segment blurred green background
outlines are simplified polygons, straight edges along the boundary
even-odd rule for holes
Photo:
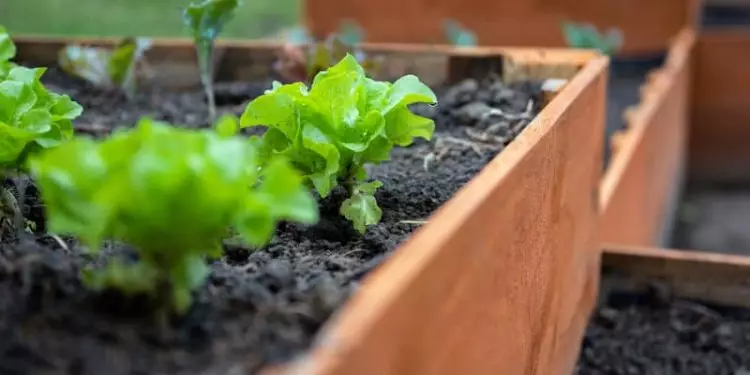
[[[43,34],[105,36],[185,36],[181,21],[181,10],[190,0],[0,0],[0,24],[5,25],[11,34]],[[227,27],[221,37],[244,38],[262,38],[297,24],[300,16],[300,0],[244,0],[235,18]]]

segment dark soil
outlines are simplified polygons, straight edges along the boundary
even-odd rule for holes
[[[625,110],[629,107],[636,105],[640,102],[640,87],[645,82],[646,76],[651,70],[656,69],[663,65],[664,55],[657,55],[625,60],[623,59],[616,59],[611,62],[609,80],[607,104],[607,123],[605,135],[604,165],[605,167],[610,163],[611,149],[610,140],[612,136],[616,131],[624,129],[626,126],[623,115]]]
[[[358,286],[362,277],[382,262],[420,224],[406,221],[424,220],[459,189],[523,129],[538,111],[539,99],[539,84],[525,84],[510,88],[495,82],[466,81],[441,94],[439,108],[421,107],[418,111],[436,117],[437,129],[433,142],[418,142],[412,147],[393,150],[391,162],[370,169],[370,176],[385,183],[375,196],[383,210],[383,220],[361,237],[337,213],[342,196],[340,190],[321,203],[321,223],[311,227],[282,224],[270,246],[254,252],[237,245],[226,245],[226,257],[212,264],[212,272],[206,285],[195,293],[195,304],[186,316],[163,324],[156,320],[147,300],[128,300],[114,293],[95,294],[81,287],[78,270],[87,265],[101,265],[113,257],[134,257],[123,245],[111,244],[100,258],[83,254],[72,240],[66,239],[67,250],[52,238],[40,234],[23,239],[19,244],[0,243],[0,374],[74,374],[78,375],[193,374],[250,374],[268,363],[285,361],[308,348],[319,328]],[[142,92],[133,104],[111,93],[90,90],[78,82],[63,78],[53,72],[47,78],[85,106],[88,112],[78,126],[103,128],[132,124],[140,114],[195,126],[205,125],[203,96],[199,93]],[[260,91],[247,90],[221,109],[239,113],[247,100]],[[28,217],[41,225],[41,209],[37,208]],[[30,205],[38,206],[32,186],[27,192]],[[490,111],[490,105],[520,119],[513,119]]]
[[[743,255],[750,255],[750,232],[747,227],[750,222],[750,185],[738,186],[688,186],[677,216],[677,223],[673,239],[673,247],[688,250],[696,250],[738,254]]]
[[[575,375],[750,375],[750,310],[705,305],[691,301],[670,298],[669,291],[662,286],[655,285],[651,292],[644,294],[611,294],[609,300],[596,311],[587,331]]]

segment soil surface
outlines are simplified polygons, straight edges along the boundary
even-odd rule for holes
[[[586,333],[575,375],[750,375],[750,310],[705,305],[692,301],[670,298],[669,291],[662,286],[655,285],[649,293],[639,295],[629,294],[611,294],[609,300],[596,311]]]
[[[418,142],[410,148],[395,148],[390,162],[370,168],[370,177],[385,182],[375,195],[383,211],[382,223],[371,227],[364,236],[359,236],[337,212],[343,196],[340,190],[321,202],[321,223],[310,227],[282,223],[276,237],[268,247],[253,252],[237,244],[226,244],[226,257],[212,263],[212,272],[205,286],[196,291],[194,305],[186,316],[166,322],[157,320],[147,300],[126,299],[116,293],[96,294],[82,288],[78,270],[87,265],[100,266],[115,257],[133,260],[134,254],[123,245],[109,244],[101,256],[85,255],[72,239],[63,238],[65,247],[53,238],[40,234],[21,236],[20,243],[0,242],[0,374],[74,374],[78,375],[195,374],[218,375],[251,373],[269,363],[286,361],[310,346],[318,329],[358,286],[363,276],[376,267],[419,226],[412,221],[424,220],[449,198],[522,131],[538,111],[539,85],[530,83],[508,88],[495,81],[466,81],[440,94],[440,107],[419,107],[419,112],[436,118],[437,130],[433,142]],[[84,105],[86,114],[77,126],[84,131],[131,124],[142,114],[194,126],[205,126],[203,96],[199,93],[142,92],[132,104],[113,93],[90,90],[87,86],[52,71],[46,80]],[[27,217],[42,228],[42,212],[32,185],[26,192]],[[240,113],[246,101],[261,91],[245,87],[222,110]]]
[[[747,227],[750,222],[750,186],[737,186],[709,187],[689,186],[683,198],[678,213],[676,226],[673,239],[673,247],[681,249],[708,251],[746,255],[750,255],[750,232]]]
[[[609,164],[611,153],[611,148],[610,139],[615,132],[626,128],[625,120],[623,116],[626,108],[636,105],[640,102],[640,87],[645,82],[646,76],[651,70],[659,68],[663,63],[664,58],[662,54],[643,58],[626,60],[620,59],[613,60],[610,67],[607,103],[607,121],[605,137],[604,163],[605,167]]]

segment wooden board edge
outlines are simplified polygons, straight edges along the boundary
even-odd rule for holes
[[[619,290],[640,291],[655,282],[667,286],[674,296],[722,305],[750,308],[750,257],[701,251],[629,246],[614,244],[603,244],[602,266],[608,279],[607,286],[603,286],[602,295],[607,295],[608,289],[615,288]]]
[[[485,200],[524,156],[547,132],[551,131],[557,121],[573,103],[581,92],[599,79],[606,76],[609,60],[604,57],[596,57],[585,64],[583,68],[529,126],[529,131],[525,131],[448,202],[438,209],[423,227],[413,234],[389,260],[368,276],[356,295],[328,322],[319,335],[318,342],[312,350],[291,363],[267,369],[267,374],[339,374],[337,368],[346,354],[367,344],[362,340],[393,302],[403,295],[413,279],[429,265],[436,252],[446,250],[437,244],[444,243],[462,229],[463,223],[482,206]],[[432,230],[439,227],[440,231]]]
[[[582,66],[590,60],[600,57],[595,51],[563,48],[534,48],[494,46],[490,47],[460,47],[444,44],[375,43],[361,43],[362,48],[368,51],[377,52],[382,51],[391,52],[426,53],[442,54],[452,56],[473,56],[480,57],[484,56],[507,55],[521,61],[543,61],[549,63],[563,63]],[[75,44],[92,45],[114,45],[122,38],[116,37],[74,36],[66,37],[24,34],[11,36],[16,44],[36,44],[59,45]],[[217,48],[242,48],[265,49],[278,49],[283,43],[277,40],[261,39],[246,40],[242,39],[219,39],[216,44]],[[192,39],[186,38],[151,38],[154,46],[169,48],[194,48]]]
[[[623,115],[625,119],[626,128],[617,132],[611,144],[613,152],[609,166],[604,174],[601,187],[600,204],[603,213],[606,211],[618,185],[623,177],[625,171],[637,150],[645,133],[645,128],[668,95],[674,73],[684,69],[690,58],[697,41],[695,33],[691,28],[685,28],[675,36],[669,50],[664,64],[648,73],[646,82],[641,86],[639,103],[627,109]]]

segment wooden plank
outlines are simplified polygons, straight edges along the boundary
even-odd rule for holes
[[[675,296],[711,303],[750,308],[750,257],[694,251],[640,247],[630,247],[619,245],[605,244],[602,263],[606,277],[602,281],[602,290],[601,295],[606,296],[611,289],[634,291],[641,291],[654,281],[666,285]]]
[[[391,0],[376,2],[361,0],[308,0],[303,2],[303,16],[308,27],[315,35],[324,35],[337,29],[341,20],[354,20],[365,29],[367,40],[375,42],[427,43],[446,43],[442,26],[445,19],[454,19],[473,31],[482,45],[558,47],[566,45],[560,26],[566,20],[592,23],[601,28],[618,27],[624,32],[625,38],[622,55],[647,54],[666,50],[672,37],[684,27],[697,25],[700,9],[701,0],[627,0],[619,1],[581,0],[471,0],[467,1],[435,0],[413,0],[408,2]]]
[[[640,104],[628,111],[626,117],[627,131],[618,135],[615,153],[602,181],[601,205],[602,209],[601,234],[603,242],[633,245],[655,245],[668,227],[669,218],[680,189],[686,143],[688,105],[691,71],[690,59],[695,40],[692,30],[684,30],[675,39],[664,66],[651,74],[642,88]]]
[[[414,72],[435,82],[445,82],[486,69],[498,69],[509,66],[536,76],[564,71],[569,81],[518,138],[440,209],[387,262],[367,277],[360,289],[325,327],[312,351],[290,364],[267,369],[267,373],[344,375],[483,374],[553,375],[570,373],[577,359],[580,341],[594,302],[599,279],[598,204],[608,59],[589,52],[579,51],[499,48],[457,49],[440,46],[368,45],[368,50],[388,55],[390,73]],[[270,58],[279,45],[223,42],[216,76],[228,79],[254,79],[267,71]],[[193,64],[192,47],[188,41],[156,41],[152,53],[157,71]],[[19,38],[19,56],[54,63],[54,50],[72,40]],[[184,86],[175,74],[173,79],[161,81]]]
[[[727,29],[705,30],[699,37],[694,57],[695,67],[692,114],[693,121],[690,128],[689,163],[690,177],[698,181],[727,182],[750,182],[750,148],[747,144],[750,140],[750,71],[746,66],[750,58],[750,31],[745,28],[731,28]]]
[[[581,338],[593,305],[598,285],[599,258],[596,243],[597,199],[604,115],[605,59],[598,59],[585,67],[544,110],[525,132],[429,220],[429,224],[416,233],[389,262],[374,272],[333,323],[326,328],[312,353],[287,369],[288,374],[378,374],[570,374],[576,361]]]

